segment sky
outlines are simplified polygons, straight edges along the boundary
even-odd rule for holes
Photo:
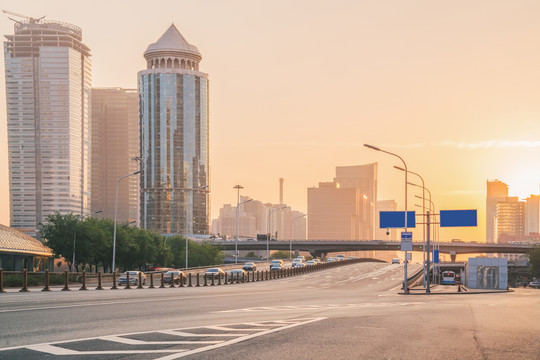
[[[363,144],[371,144],[403,157],[409,169],[421,175],[432,194],[436,209],[478,209],[479,227],[441,230],[441,240],[485,241],[485,201],[487,179],[498,179],[508,184],[511,196],[526,197],[540,192],[540,48],[537,43],[540,38],[540,1],[479,0],[475,1],[390,0],[386,1],[321,0],[269,1],[237,0],[163,0],[155,4],[137,0],[123,1],[3,0],[2,8],[30,16],[71,23],[83,28],[83,42],[91,48],[93,86],[137,88],[137,72],[146,68],[143,52],[174,23],[186,39],[202,53],[201,71],[210,75],[210,124],[211,218],[217,218],[221,205],[236,202],[236,183],[245,187],[240,193],[265,202],[279,203],[279,177],[284,178],[284,202],[296,210],[307,212],[307,188],[334,179],[335,167],[379,162],[378,200],[395,199],[401,211],[404,205],[404,174],[392,167],[403,165],[398,158],[368,149]],[[9,198],[4,69],[1,65],[0,75],[0,223],[9,224]],[[409,187],[408,210],[418,210],[420,190]],[[0,13],[1,34],[13,34],[13,22]],[[420,182],[411,174],[408,181]]]

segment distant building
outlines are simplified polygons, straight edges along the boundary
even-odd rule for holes
[[[92,88],[92,211],[103,210],[97,217],[114,219],[116,184],[119,178],[139,170],[139,126],[138,95],[136,90],[132,89],[110,88]],[[131,176],[118,182],[117,222],[121,224],[139,220],[139,176]]]
[[[525,235],[532,233],[540,233],[540,195],[530,195],[530,197],[525,200]]]
[[[150,44],[144,54],[148,69],[138,72],[138,82],[140,105],[142,167],[145,171],[141,178],[141,227],[163,233],[208,234],[210,218],[210,203],[209,188],[201,188],[209,185],[209,83],[207,74],[198,71],[202,56],[196,47],[188,43],[175,26],[171,25],[156,43]]]
[[[308,188],[308,239],[343,240],[373,240],[375,231],[375,206],[377,202],[377,163],[364,165],[354,166],[342,166],[336,167],[336,176],[333,182],[321,182],[318,187]]]
[[[61,22],[29,18],[15,23],[13,35],[6,35],[7,40],[4,44],[9,160],[10,204],[11,227],[22,230],[33,236],[37,236],[38,224],[55,211],[82,215],[90,213],[90,106],[91,72],[90,49],[82,43],[82,31],[79,27]]]
[[[508,196],[508,185],[498,180],[488,180],[487,183],[486,210],[486,243],[496,243],[495,230],[496,208],[497,202],[505,200]]]
[[[509,197],[504,200],[497,202],[496,207],[495,229],[495,233],[494,235],[497,243],[499,243],[499,238],[503,235],[525,235],[525,203],[518,200],[518,197]]]
[[[295,211],[288,207],[279,209],[285,205],[281,204],[263,203],[257,200],[254,200],[240,205],[238,214],[239,230],[239,237],[244,238],[256,238],[258,234],[265,234],[269,231],[276,240],[306,240],[306,223],[305,214],[299,211]],[[225,235],[231,238],[235,238],[236,228],[236,206],[225,204],[220,210],[220,216],[212,222],[212,232],[215,234]],[[250,198],[241,195],[240,202],[244,202]]]

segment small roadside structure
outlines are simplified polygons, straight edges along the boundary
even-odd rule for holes
[[[468,288],[477,289],[499,289],[506,290],[508,286],[508,260],[501,258],[469,258],[468,262],[465,265],[465,284]]]
[[[18,230],[0,224],[0,268],[6,271],[21,271],[25,269],[29,271],[35,271],[54,270],[54,262],[52,250],[36,239]]]

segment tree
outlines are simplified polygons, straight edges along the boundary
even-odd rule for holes
[[[533,249],[529,251],[528,255],[529,257],[530,269],[531,275],[537,278],[540,278],[540,245],[535,245]]]
[[[275,259],[287,259],[290,257],[290,253],[287,251],[279,250],[281,251],[277,251],[273,253],[272,253],[271,257]]]
[[[72,269],[72,259],[74,242],[75,228],[79,221],[79,216],[72,214],[62,215],[60,212],[56,211],[54,213],[46,217],[46,226],[41,223],[38,225],[41,227],[40,232],[41,236],[45,239],[45,243],[53,252],[56,257],[64,257],[69,265],[70,269]]]

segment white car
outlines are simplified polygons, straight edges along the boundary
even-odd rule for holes
[[[129,284],[132,285],[139,285],[139,272],[141,275],[141,280],[143,285],[147,284],[146,283],[146,275],[140,271],[129,271],[121,274],[117,281],[119,286],[120,285],[126,285],[127,281],[127,273],[129,272]]]
[[[292,265],[293,269],[295,267],[303,266],[300,264],[304,264],[304,262],[300,259],[297,258],[292,261]]]
[[[393,258],[392,260],[392,264],[400,264],[400,262],[399,258]]]
[[[317,264],[315,261],[311,260],[306,262],[306,266],[312,266]]]

